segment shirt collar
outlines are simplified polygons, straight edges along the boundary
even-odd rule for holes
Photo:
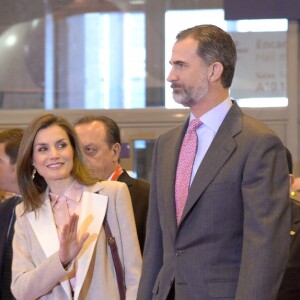
[[[83,191],[84,187],[75,180],[71,183],[71,184],[63,194],[59,195],[49,192],[50,199],[51,201],[51,205],[52,207],[56,204],[59,197],[63,195],[64,196],[69,200],[79,202],[81,198]]]
[[[202,115],[200,119],[203,124],[212,130],[216,133],[221,125],[232,105],[232,102],[230,96],[225,99],[225,100],[215,107],[203,115]],[[194,118],[195,120],[195,116],[191,114],[190,117],[190,123]]]

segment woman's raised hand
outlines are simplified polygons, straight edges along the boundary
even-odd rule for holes
[[[63,266],[65,267],[69,265],[70,262],[77,256],[81,249],[84,243],[90,235],[86,232],[79,240],[78,236],[77,231],[79,217],[77,214],[73,214],[70,218],[69,223],[64,226],[62,230],[60,242],[60,245],[59,256]]]

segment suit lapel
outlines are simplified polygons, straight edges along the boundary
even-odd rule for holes
[[[292,247],[295,240],[297,235],[300,234],[300,205],[298,201],[292,199],[291,202],[291,210],[292,214],[291,221],[291,230],[290,235],[291,233],[292,239],[291,245]]]
[[[82,249],[77,258],[76,284],[75,295],[75,299],[78,299],[79,294],[87,274],[89,267],[98,238],[104,218],[106,213],[108,201],[108,197],[106,196],[100,195],[94,192],[85,191],[82,196],[82,208],[80,217],[79,222],[79,235],[87,231],[90,235],[88,239],[85,243]],[[98,187],[102,185],[99,183]]]
[[[2,270],[4,262],[4,255],[5,249],[7,242],[8,235],[11,234],[13,229],[14,223],[11,223],[14,209],[18,202],[20,202],[20,198],[16,196],[13,197],[9,199],[5,201],[8,201],[0,204],[0,216],[1,214],[0,221],[0,270]],[[2,276],[2,272],[0,272],[0,282],[2,282]]]
[[[176,212],[175,201],[175,185],[177,164],[181,145],[183,138],[189,122],[189,118],[183,125],[182,125],[174,130],[174,132],[171,136],[166,142],[165,148],[165,152],[163,154],[164,157],[159,160],[159,161],[163,162],[163,168],[160,169],[162,174],[163,182],[162,181],[163,186],[162,191],[167,196],[162,196],[162,199],[166,199],[165,203],[165,211],[170,213],[166,213],[164,216],[170,225],[169,228],[172,228],[172,232],[175,234],[177,230]],[[168,178],[168,180],[164,180],[164,178]],[[170,201],[171,198],[174,201]]]
[[[1,203],[0,208],[1,215],[0,222],[0,266],[2,265],[2,261],[3,253],[5,248],[7,235],[8,233],[9,225],[11,220],[12,214],[15,204],[14,198],[10,198],[12,199],[5,200],[8,202]]]
[[[207,187],[213,180],[223,166],[232,154],[236,147],[236,143],[233,138],[242,128],[241,124],[242,120],[242,113],[235,103],[228,113],[220,127],[207,152],[196,174],[190,189],[188,197],[183,213],[181,223],[185,218],[188,213],[192,208],[198,200],[201,195]]]
[[[126,171],[126,169],[125,171],[124,168],[122,173],[117,180],[117,181],[126,183],[126,184],[128,187],[129,189],[133,184],[133,180]]]

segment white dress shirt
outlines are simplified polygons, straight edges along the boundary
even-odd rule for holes
[[[198,142],[198,146],[196,156],[194,162],[193,167],[190,184],[190,186],[200,165],[217,132],[232,105],[231,97],[228,97],[221,103],[200,117],[201,122],[203,123],[197,130]],[[190,117],[190,123],[196,117],[191,114]]]

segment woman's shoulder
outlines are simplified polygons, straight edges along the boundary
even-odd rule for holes
[[[16,215],[20,217],[24,215],[25,207],[23,202],[18,203],[15,207],[15,211]]]
[[[104,181],[100,181],[90,186],[87,186],[85,190],[89,192],[97,193],[104,189],[105,190],[114,191],[118,191],[116,190],[127,188],[126,184],[122,182],[114,181],[110,181],[102,180]]]

